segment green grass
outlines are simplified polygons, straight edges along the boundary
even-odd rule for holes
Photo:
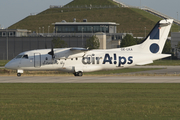
[[[108,75],[115,74],[128,73],[137,72],[144,71],[157,70],[162,68],[123,68],[125,69],[111,70],[106,70],[98,71],[94,72],[84,73],[84,75]]]
[[[100,6],[109,5],[118,5],[116,3],[111,0],[75,0],[66,5],[67,6],[78,6],[76,5],[80,6],[85,5],[90,6],[90,4],[93,5],[102,5]]]
[[[153,64],[149,64],[151,65],[164,66],[180,66],[180,60],[156,60],[156,62],[155,60]]]
[[[143,16],[152,21],[156,22],[161,20],[163,19],[152,14],[146,14],[148,13],[144,11],[139,9],[133,8],[130,9],[137,13]],[[175,24],[173,24],[171,30],[171,32],[178,32],[179,30],[179,26]],[[146,27],[146,26],[145,25],[145,27]]]
[[[40,120],[70,120],[110,120],[130,120],[128,119],[135,120],[180,120],[180,101],[179,103],[180,95],[180,84],[0,84],[0,117],[2,120],[6,119],[11,120],[17,119]]]
[[[162,19],[152,14],[146,14],[148,13],[140,9],[134,8],[132,8],[130,9],[141,15],[147,18],[152,21],[156,22],[160,20]]]
[[[4,65],[10,61],[8,60],[0,60],[0,66],[6,66]]]

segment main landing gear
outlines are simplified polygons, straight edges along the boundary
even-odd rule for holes
[[[83,76],[83,74],[80,70],[79,72],[75,72],[74,75],[75,76]]]
[[[17,73],[17,76],[20,77],[21,75],[21,73]]]

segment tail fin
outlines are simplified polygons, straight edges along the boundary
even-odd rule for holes
[[[155,54],[157,53],[161,54],[164,47],[166,41],[169,34],[169,32],[171,28],[173,21],[173,19],[164,19],[166,20],[162,20],[158,22],[149,34],[142,43],[142,44],[139,45],[140,49],[144,51],[141,52],[146,53],[151,53]]]

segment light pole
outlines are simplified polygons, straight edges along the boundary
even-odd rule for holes
[[[83,30],[84,28],[82,26],[82,48],[83,46]]]
[[[8,28],[6,29],[7,37],[7,42],[6,40],[7,44],[6,42],[7,47],[6,45],[7,49],[7,61],[8,59]]]
[[[54,34],[55,32],[55,27],[53,27],[53,35],[56,35]]]
[[[49,30],[50,26],[48,26],[48,36],[49,34]]]
[[[44,27],[42,27],[43,31],[43,35],[44,33]]]
[[[92,37],[93,35],[93,27],[91,27],[92,31]]]
[[[177,11],[177,17],[178,23],[179,21],[178,18],[179,20],[179,15]],[[178,33],[179,31],[179,24],[178,26]]]
[[[178,19],[178,11],[177,13],[177,21]]]
[[[39,27],[39,35],[41,32],[41,27]]]

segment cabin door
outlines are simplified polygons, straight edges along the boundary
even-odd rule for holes
[[[41,54],[39,53],[34,53],[34,67],[38,68],[41,67]]]

